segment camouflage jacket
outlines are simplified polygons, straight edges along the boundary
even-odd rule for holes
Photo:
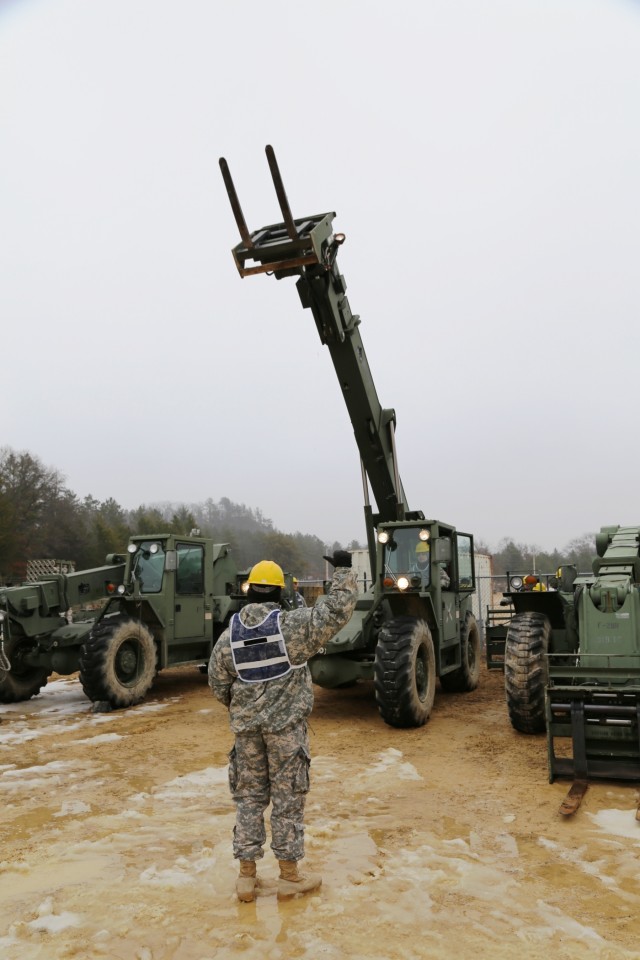
[[[276,732],[308,716],[313,707],[313,691],[309,667],[291,670],[287,675],[261,683],[247,683],[238,679],[231,652],[229,628],[222,633],[211,655],[208,670],[209,685],[218,700],[229,707],[231,728],[235,733]],[[312,607],[301,607],[281,613],[281,628],[290,661],[294,666],[305,663],[337,632],[347,623],[354,609],[357,596],[356,573],[348,568],[340,567],[335,570],[328,593],[318,598]],[[240,611],[241,620],[248,626],[258,625],[276,605],[272,603],[250,603]]]

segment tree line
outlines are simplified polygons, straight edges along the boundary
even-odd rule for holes
[[[107,554],[123,552],[131,535],[169,533],[187,535],[194,529],[217,542],[230,544],[238,569],[246,569],[262,558],[274,559],[286,570],[301,579],[321,579],[325,574],[322,554],[339,549],[355,549],[362,546],[356,541],[326,545],[314,534],[283,533],[259,510],[236,503],[225,497],[215,502],[210,498],[201,503],[190,504],[166,502],[126,510],[112,498],[102,501],[89,496],[82,499],[66,486],[64,478],[56,468],[46,467],[34,454],[0,448],[0,576],[4,579],[23,579],[27,561],[37,559],[56,559],[72,561],[78,570],[103,565]],[[494,552],[478,541],[475,549],[492,554],[494,574],[531,572],[552,573],[563,563],[574,563],[580,572],[589,572],[595,552],[595,535],[587,534],[570,542],[563,550],[541,551],[534,546],[503,539]]]
[[[509,573],[525,573],[554,574],[557,569],[564,564],[574,564],[579,573],[591,573],[593,560],[596,555],[595,534],[589,533],[572,540],[561,550],[544,551],[534,545],[516,543],[510,538],[501,539],[496,550],[490,551],[485,545],[476,543],[476,550],[492,554],[492,573],[497,576]]]
[[[108,553],[123,553],[131,535],[169,533],[187,535],[195,530],[219,543],[229,543],[238,569],[247,569],[260,559],[271,558],[300,579],[318,579],[324,576],[323,554],[328,548],[316,535],[298,533],[288,534],[280,531],[259,511],[223,498],[215,503],[211,498],[201,503],[189,504],[165,502],[126,510],[112,498],[102,501],[89,496],[82,499],[66,486],[64,477],[55,468],[47,467],[32,453],[0,448],[0,575],[4,580],[23,579],[27,561],[37,559],[55,559],[72,561],[78,570],[103,565]],[[344,546],[335,542],[328,549],[354,549],[360,545],[354,542]]]

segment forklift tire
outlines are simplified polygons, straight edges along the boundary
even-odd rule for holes
[[[10,637],[3,640],[4,651],[11,665],[9,672],[0,671],[0,703],[13,703],[27,700],[39,693],[42,687],[46,685],[48,677],[50,671],[45,668],[22,663],[22,654],[27,653],[31,646],[30,641],[22,637]]]
[[[546,728],[545,705],[545,693],[548,680],[548,667],[546,658],[551,636],[551,627],[548,618],[542,614],[529,612],[516,615],[509,624],[505,644],[504,666],[506,699],[510,721],[516,731],[527,734],[543,733]]]
[[[471,692],[477,688],[480,675],[480,636],[475,615],[469,610],[466,615],[460,631],[461,665],[455,670],[440,676],[440,683],[443,690],[447,692]]]
[[[151,687],[156,674],[157,650],[153,636],[143,624],[124,615],[117,615],[100,620],[91,631],[82,646],[79,660],[81,684],[86,695],[93,701],[107,701],[113,709],[131,706],[141,702]]]
[[[387,725],[400,728],[417,727],[424,725],[429,717],[434,703],[436,678],[435,653],[430,629],[425,621],[411,617],[397,617],[384,625],[379,632],[375,660],[375,695],[380,715]]]

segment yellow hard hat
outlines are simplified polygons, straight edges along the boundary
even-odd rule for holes
[[[421,540],[416,546],[415,550],[416,554],[425,553],[429,553],[430,549],[429,544]]]
[[[293,583],[296,587],[297,586],[299,581],[298,580],[296,577],[293,577]]]
[[[248,579],[249,584],[261,586],[285,587],[284,575],[280,566],[273,561],[267,560],[263,560],[254,565],[251,570]]]

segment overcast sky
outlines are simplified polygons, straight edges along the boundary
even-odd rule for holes
[[[125,508],[161,501],[197,502],[224,497],[262,510],[281,531],[314,533],[326,542],[365,539],[358,451],[328,351],[321,346],[311,313],[301,307],[293,279],[239,278],[230,250],[240,240],[217,164],[227,157],[250,230],[281,220],[263,149],[274,144],[294,217],[336,210],[335,227],[348,236],[339,258],[382,405],[396,409],[399,465],[409,505],[496,546],[503,536],[549,549],[609,523],[640,524],[639,330],[640,134],[640,4],[631,0],[367,0],[213,2],[209,0],[0,0],[0,196],[1,444],[30,452],[61,472],[78,496],[113,497]]]

